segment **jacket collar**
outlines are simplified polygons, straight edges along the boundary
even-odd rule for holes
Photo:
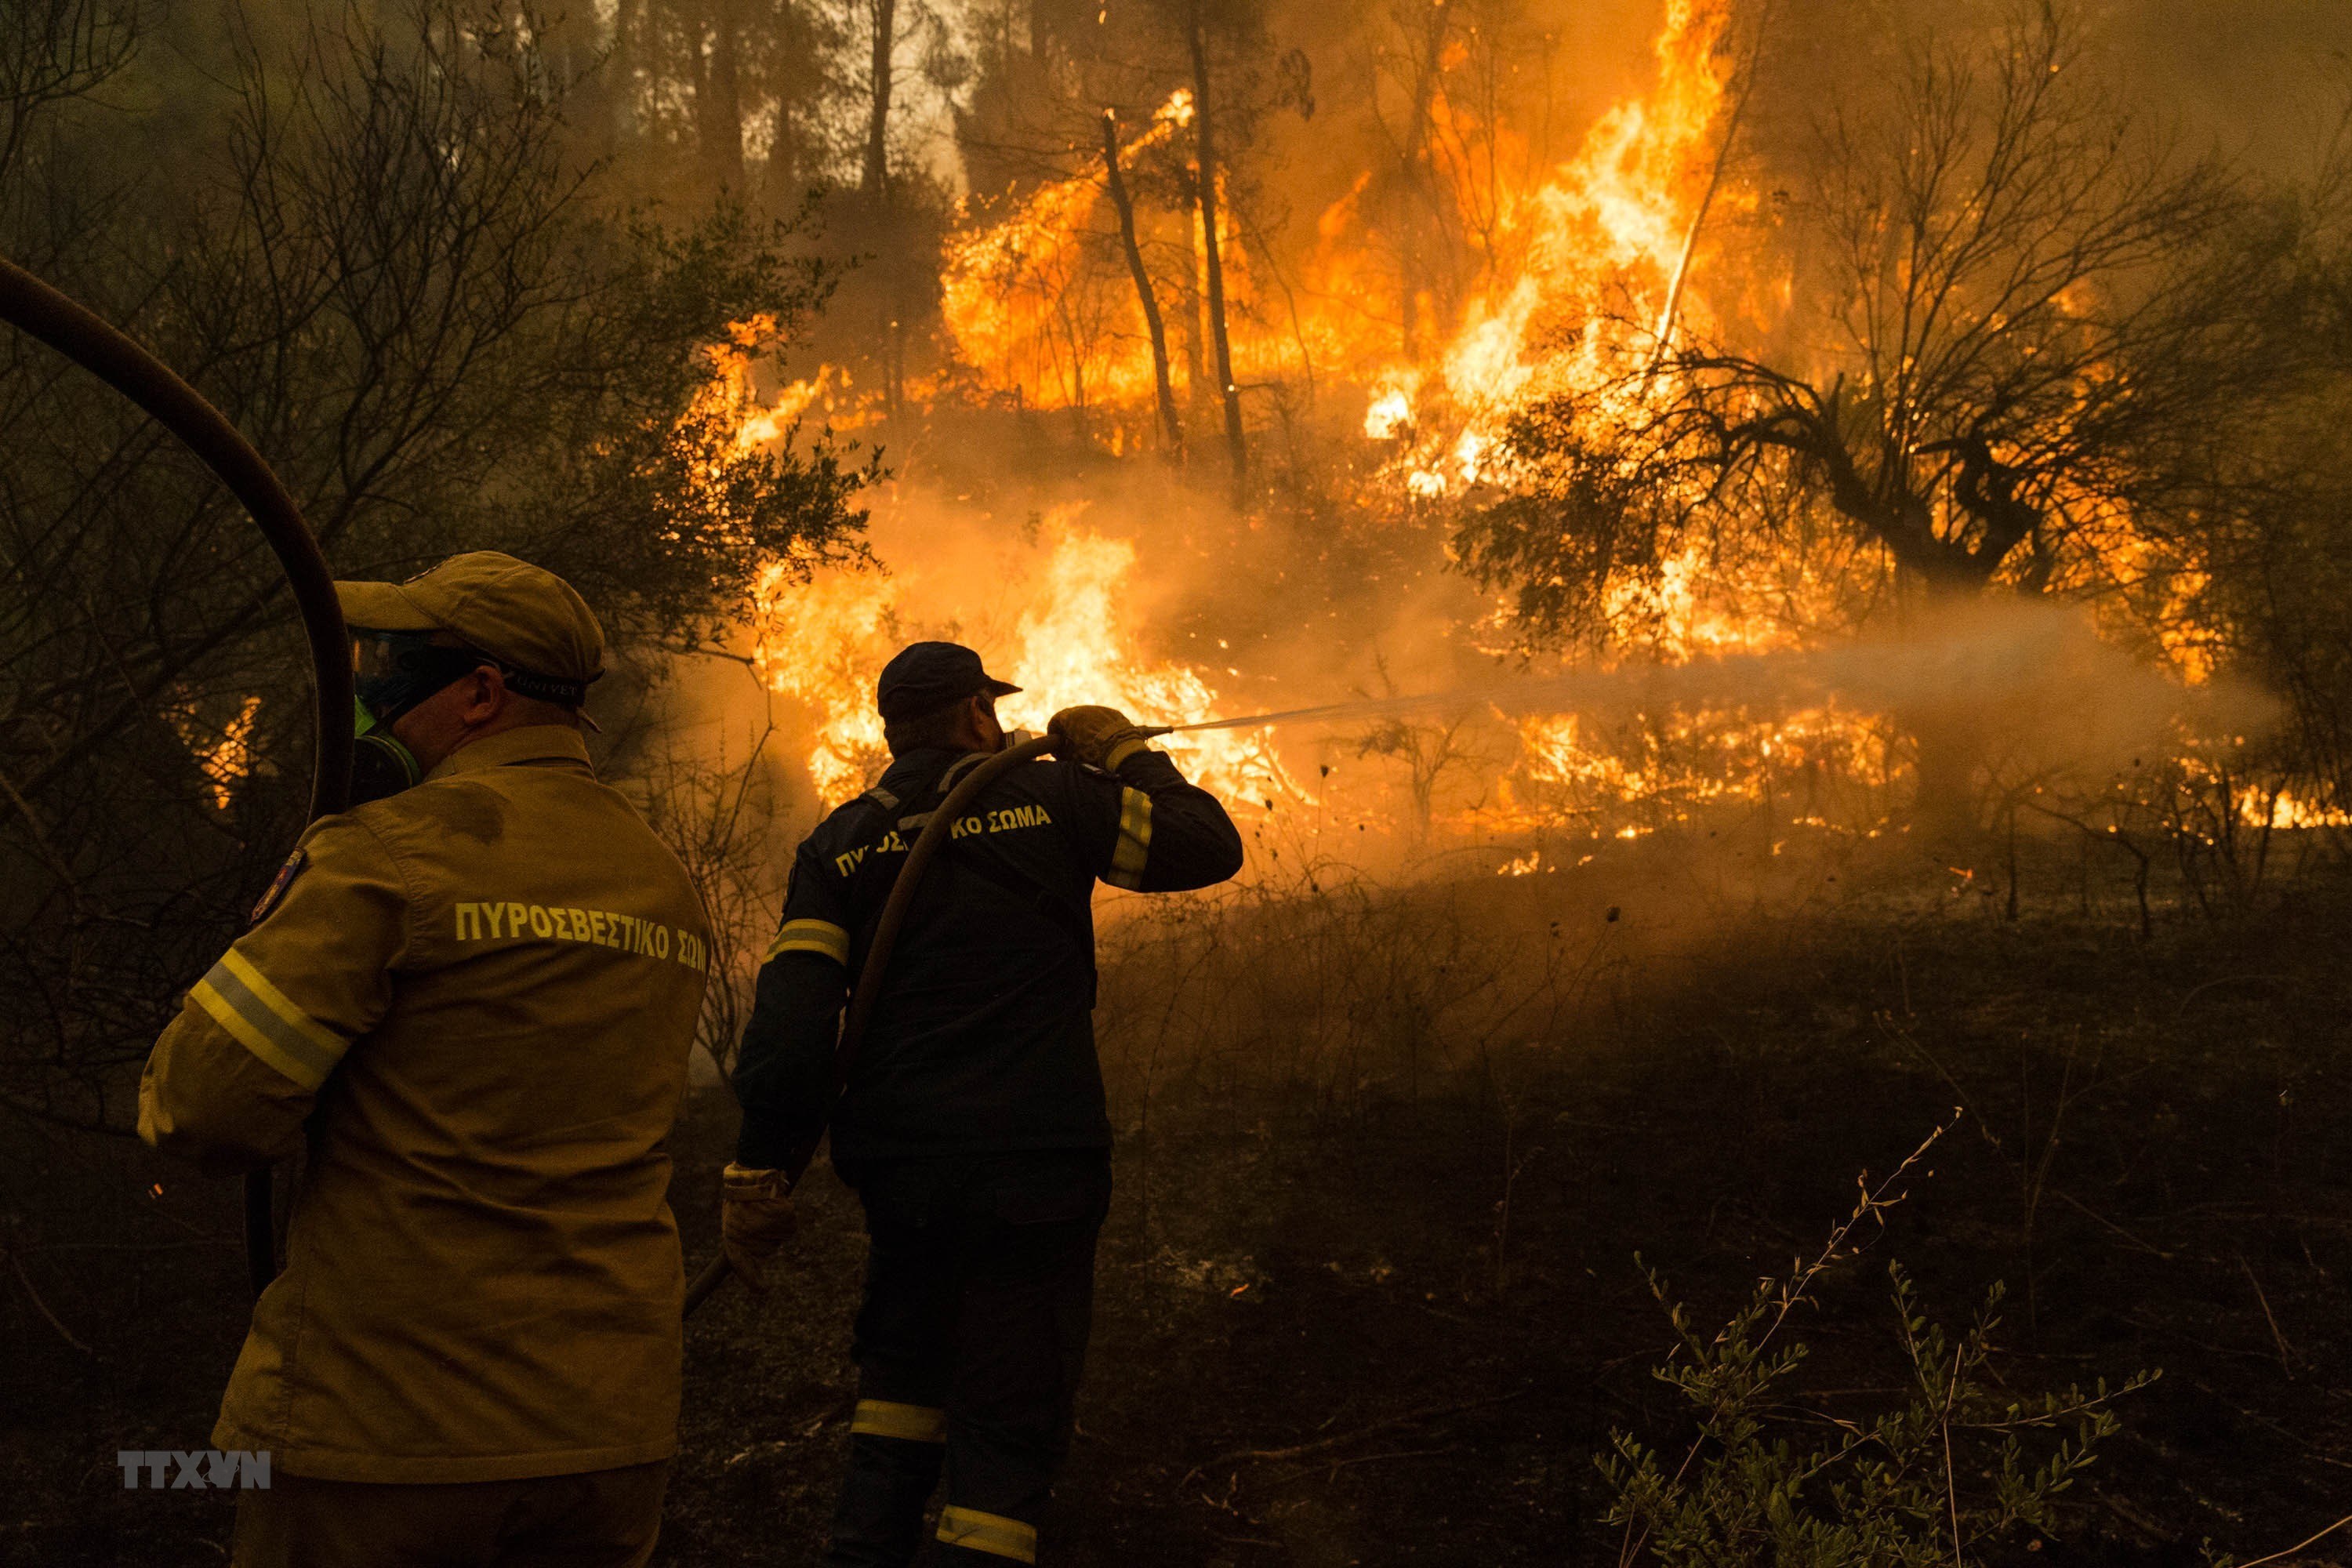
[[[926,746],[894,754],[884,775],[932,772],[947,765],[967,753],[963,748],[939,746]]]
[[[988,754],[966,748],[934,746],[916,748],[894,756],[878,783],[886,790],[904,797],[922,780],[941,778],[954,765],[968,759]]]
[[[531,725],[500,732],[462,746],[433,769],[427,779],[436,779],[506,765],[551,762],[569,763],[593,775],[583,736],[576,728],[564,725]]]

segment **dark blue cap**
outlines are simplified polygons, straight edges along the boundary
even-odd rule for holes
[[[908,645],[886,664],[877,680],[877,705],[886,724],[915,719],[983,691],[998,698],[1022,689],[987,675],[977,652],[957,643],[928,640]]]

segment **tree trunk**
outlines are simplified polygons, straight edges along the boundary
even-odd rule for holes
[[[1444,46],[1450,30],[1450,17],[1446,0],[1436,0],[1429,15],[1405,144],[1400,157],[1400,176],[1408,194],[1400,226],[1402,346],[1408,361],[1419,363],[1422,343],[1421,299],[1431,290],[1423,222],[1443,222],[1438,202],[1425,165],[1429,124],[1444,63]]]
[[[696,104],[697,131],[702,163],[710,184],[740,192],[743,184],[742,131],[739,31],[735,0],[714,0],[708,68],[698,79]]]
[[[1200,417],[1206,404],[1205,394],[1208,379],[1204,367],[1206,335],[1197,230],[1199,212],[1197,201],[1188,204],[1184,212],[1186,249],[1185,265],[1181,275],[1179,307],[1182,313],[1182,340],[1186,358],[1187,405],[1193,417]]]
[[[878,331],[881,346],[885,416],[896,418],[901,405],[904,326],[898,300],[904,289],[905,258],[898,253],[890,214],[887,156],[887,138],[894,88],[897,0],[870,0],[870,99],[860,189],[869,220],[868,237],[881,254]]]
[[[569,13],[557,13],[547,21],[543,46],[573,123],[581,127],[581,134],[565,142],[566,155],[577,166],[612,154],[611,134],[614,80],[608,69],[599,70],[601,50],[593,14],[576,16]]]
[[[1758,16],[1755,36],[1746,62],[1732,85],[1732,103],[1705,189],[1689,222],[1654,331],[1655,342],[1650,367],[1654,374],[1669,349],[1697,240],[1718,191],[1736,144],[1760,61],[1772,11],[1772,0],[1765,0]]]
[[[1995,694],[1955,685],[1916,697],[1897,710],[1894,718],[1914,743],[1916,789],[1912,807],[1913,826],[1927,842],[1967,853],[1981,847],[1979,773],[1990,763],[1990,729],[1999,722]],[[1897,590],[1917,612],[1908,630],[1931,637],[1965,624],[1970,608],[1982,600],[1979,585],[1897,568]]]
[[[1972,552],[1958,540],[1938,536],[1929,498],[1917,492],[1905,472],[1866,476],[1840,433],[1838,395],[1834,390],[1817,415],[1805,416],[1813,428],[1801,450],[1824,466],[1835,510],[1885,547],[1894,563],[1898,601],[1922,612],[1916,629],[1930,630],[1980,600],[2006,547]],[[1969,844],[1979,829],[1976,774],[1987,762],[1990,698],[1983,692],[1955,691],[1914,700],[1895,712],[1896,723],[1914,741],[1917,787],[1912,808],[1913,826],[1927,839],[1948,847]]]
[[[1193,107],[1197,153],[1196,197],[1201,216],[1210,328],[1216,375],[1223,404],[1231,473],[1231,498],[1236,511],[1246,506],[1246,456],[1241,405],[1232,366],[1218,226],[1218,201],[1210,80],[1203,33],[1197,4],[1192,15],[1189,39],[1193,75]]]
[[[604,68],[607,77],[605,99],[610,113],[604,123],[604,152],[609,153],[633,142],[636,132],[635,111],[637,46],[644,0],[616,0],[611,53]]]
[[[796,210],[808,193],[808,183],[802,171],[800,128],[790,99],[781,96],[775,104],[773,128],[762,175],[766,205],[771,212],[788,213]]]
[[[893,87],[896,33],[896,0],[869,0],[873,25],[871,42],[871,94],[866,140],[861,179],[861,193],[878,208],[886,201],[887,172],[887,132]]]
[[[1107,184],[1118,217],[1126,258],[1148,330],[1153,363],[1157,400],[1164,432],[1167,455],[1171,461],[1181,457],[1183,437],[1172,389],[1165,331],[1154,289],[1139,248],[1135,225],[1133,205],[1121,169],[1117,121],[1114,112],[1106,109],[1102,117],[1103,150]]]
[[[1916,787],[1911,812],[1915,827],[1934,842],[1958,843],[1973,838],[1979,825],[1975,782],[1982,750],[1980,731],[1965,700],[1920,706],[1897,715],[1898,721],[1911,734],[1915,747]]]

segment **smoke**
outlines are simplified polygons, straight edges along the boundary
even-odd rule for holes
[[[2032,741],[2032,751],[2054,766],[2088,766],[2158,744],[2184,724],[2200,732],[2266,730],[2280,716],[2276,702],[2233,683],[2182,688],[2099,639],[2088,616],[2056,605],[2000,600],[1933,614],[1898,637],[1868,638],[1825,649],[1722,656],[1675,665],[1643,663],[1496,681],[1429,693],[1349,700],[1256,715],[1237,715],[1173,726],[1176,732],[1351,723],[1487,708],[1507,717],[1738,708],[1772,713],[1828,705],[1893,714],[1972,708]]]

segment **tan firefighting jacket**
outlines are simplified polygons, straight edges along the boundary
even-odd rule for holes
[[[141,1087],[140,1134],[152,1145],[227,1172],[309,1143],[284,1272],[259,1300],[212,1439],[216,1447],[269,1451],[286,1473],[337,1480],[438,1484],[564,1474],[656,1460],[675,1453],[681,1369],[681,1255],[667,1197],[670,1131],[706,980],[709,925],[687,873],[625,799],[595,780],[581,736],[567,727],[526,727],[465,746],[416,787],[314,825],[248,931],[195,986],[152,1052]]]

